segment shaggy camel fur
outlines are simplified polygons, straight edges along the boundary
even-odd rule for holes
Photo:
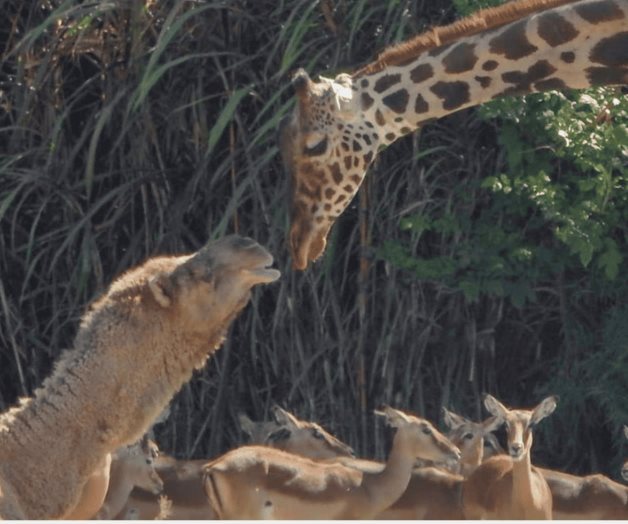
[[[70,514],[79,500],[84,483],[113,451],[139,440],[178,390],[221,344],[232,321],[248,302],[251,288],[256,284],[272,282],[279,277],[279,271],[267,268],[274,260],[267,251],[250,239],[232,236],[209,243],[196,253],[182,256],[156,257],[118,278],[103,296],[93,303],[83,318],[72,350],[63,354],[52,375],[34,395],[0,417],[0,518],[62,518]]]

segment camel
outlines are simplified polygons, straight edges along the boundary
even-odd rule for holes
[[[180,256],[163,256],[152,258],[116,279],[102,296],[94,301],[83,316],[72,349],[63,354],[52,374],[34,394],[0,417],[0,517],[11,519],[40,519],[63,518],[71,513],[79,501],[85,482],[117,448],[136,442],[146,431],[175,394],[221,345],[232,322],[249,301],[252,286],[275,281],[281,274],[270,267],[274,258],[252,239],[230,236],[207,244],[197,252]]]

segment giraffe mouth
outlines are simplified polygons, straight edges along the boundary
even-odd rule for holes
[[[294,269],[302,271],[307,268],[310,261],[314,261],[320,257],[325,250],[326,242],[326,238],[329,227],[314,228],[311,223],[297,220],[293,222],[290,233],[290,251],[293,262],[292,265]]]

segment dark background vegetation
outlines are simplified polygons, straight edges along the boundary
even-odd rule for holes
[[[171,418],[156,431],[161,448],[180,457],[210,457],[226,450],[241,439],[235,414],[242,410],[255,419],[265,418],[272,401],[319,422],[367,456],[384,456],[386,439],[371,410],[383,402],[438,420],[441,404],[477,420],[484,415],[479,394],[490,391],[510,406],[532,406],[552,392],[562,396],[556,413],[541,425],[535,444],[535,461],[574,472],[602,471],[616,478],[626,449],[619,428],[628,421],[627,188],[627,103],[619,90],[544,95],[458,112],[398,142],[381,154],[359,195],[335,227],[325,257],[304,273],[292,272],[284,239],[289,225],[287,184],[274,141],[278,122],[293,106],[289,75],[298,67],[329,76],[365,63],[385,47],[433,25],[447,23],[478,6],[467,0],[329,0],[123,1],[101,2],[4,0],[0,30],[0,409],[5,409],[39,385],[62,350],[71,346],[83,308],[119,273],[154,254],[194,251],[208,239],[235,232],[253,237],[272,251],[283,274],[281,282],[255,290],[252,302],[233,326],[229,340],[213,360],[174,399]]]

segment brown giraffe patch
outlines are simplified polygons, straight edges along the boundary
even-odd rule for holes
[[[350,156],[345,156],[344,159],[345,168],[348,170],[351,169],[352,163],[352,157]],[[339,181],[335,181],[338,183],[339,183]]]
[[[481,87],[485,89],[490,86],[490,85],[492,81],[491,77],[485,76],[474,76],[475,80],[479,83]]]
[[[628,84],[628,70],[602,67],[590,67],[585,70],[588,78],[592,86],[603,85],[613,85]]]
[[[538,34],[549,46],[554,47],[564,44],[574,39],[579,33],[571,23],[557,13],[550,12],[540,16],[538,20]]]
[[[343,187],[343,188],[345,192],[350,193],[353,191],[353,186],[350,184],[348,184]]]
[[[591,61],[600,64],[611,67],[620,67],[628,65],[628,32],[622,32],[602,40],[595,45],[591,51],[590,56]]]
[[[486,71],[491,71],[495,70],[498,66],[498,62],[494,60],[488,60],[482,64],[482,69]]]
[[[569,52],[562,52],[560,56],[561,60],[565,62],[570,64],[574,62],[575,60],[575,53],[571,51],[567,51]]]
[[[325,191],[325,198],[327,199],[331,199],[335,194],[335,190],[332,188],[327,188]]]
[[[324,206],[324,210],[327,211],[331,211],[332,207],[333,206],[329,203],[325,203]]]
[[[344,194],[340,194],[336,199],[334,203],[337,204],[341,203],[342,202],[346,199],[346,196]]]
[[[416,98],[415,105],[415,111],[418,115],[419,114],[426,112],[429,110],[429,106],[422,95],[419,93]]]
[[[597,24],[623,18],[623,12],[614,2],[607,0],[600,0],[596,2],[591,2],[580,5],[574,6],[574,8],[578,15],[591,24]]]
[[[558,90],[565,89],[568,87],[562,79],[558,78],[549,78],[551,79],[543,80],[539,81],[534,84],[534,90],[539,91]]]
[[[350,176],[350,179],[356,186],[360,184],[361,178],[359,175],[355,174]]]
[[[439,81],[429,89],[443,101],[443,108],[447,110],[453,110],[470,101],[469,85],[465,82],[460,81],[448,82]]]
[[[376,122],[379,126],[384,126],[386,123],[386,121],[379,109],[377,109],[375,114],[375,118]]]
[[[520,71],[510,71],[502,74],[503,81],[513,85],[505,90],[502,94],[507,95],[517,95],[531,92],[532,88],[532,84],[538,82],[554,73],[557,69],[546,60],[540,60],[534,64],[524,73]]]
[[[358,141],[354,140],[353,139],[352,146],[353,151],[357,152],[362,150],[362,146],[361,145]]]
[[[375,81],[373,89],[378,93],[381,93],[387,90],[394,85],[400,82],[401,78],[401,74],[397,73],[398,74],[386,74],[381,77],[376,81]]]
[[[431,57],[436,57],[438,56],[451,47],[452,44],[446,44],[448,45],[443,45],[433,48],[429,50],[428,55]]]
[[[363,159],[366,166],[368,166],[372,160],[373,156],[373,154],[372,152],[368,152],[368,153],[364,155]],[[359,179],[357,180],[361,180],[361,177],[358,175],[353,175]],[[355,183],[359,185],[359,181],[355,182]]]
[[[374,99],[367,93],[362,93],[361,97],[362,109],[365,111],[369,109],[373,104],[374,103]]]
[[[445,68],[445,72],[450,73],[462,73],[473,69],[478,60],[478,58],[475,53],[475,44],[465,43],[463,42],[452,49],[442,60]]]
[[[410,76],[411,80],[415,83],[419,83],[424,81],[432,77],[434,73],[433,67],[429,64],[419,64],[410,71]]]
[[[363,78],[360,83],[362,85],[360,86],[364,88],[368,87],[369,83],[369,80],[365,78]]]
[[[390,141],[394,141],[396,139],[396,135],[394,133],[390,132],[385,135],[386,140]]]
[[[382,102],[393,111],[399,114],[404,113],[406,109],[409,97],[409,95],[406,89],[400,89],[387,96],[382,99]]]
[[[338,184],[342,181],[343,175],[342,177],[342,172],[340,166],[338,162],[337,162],[332,165],[330,169],[332,177],[332,178],[336,184]]]
[[[490,52],[494,54],[501,55],[510,60],[518,60],[535,52],[538,48],[529,42],[526,35],[526,21],[524,20],[514,23],[509,26],[497,36],[490,40],[489,45]]]

